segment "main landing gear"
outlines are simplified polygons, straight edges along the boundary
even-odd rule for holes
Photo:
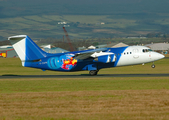
[[[153,64],[150,66],[153,68],[155,68],[154,61]]]
[[[90,73],[89,74],[92,76],[97,75],[98,71],[99,70],[92,70],[88,72]]]

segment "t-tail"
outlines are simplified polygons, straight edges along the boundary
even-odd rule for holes
[[[11,43],[13,47],[17,53],[22,62],[22,66],[25,66],[25,62],[29,62],[38,60],[47,56],[48,53],[45,52],[40,48],[26,35],[19,35],[15,36],[12,36],[7,39],[10,40]]]

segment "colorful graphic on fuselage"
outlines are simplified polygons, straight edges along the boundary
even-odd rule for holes
[[[77,60],[75,58],[74,60],[72,56],[70,59],[64,60],[63,59],[63,63],[62,68],[68,70],[73,67],[73,66],[77,64]]]
[[[57,57],[53,57],[48,60],[48,66],[52,69],[57,69],[61,68],[65,70],[69,70],[73,68],[77,63],[77,60],[73,58],[74,54],[67,54]]]
[[[77,60],[72,58],[74,57],[74,54],[66,54],[61,56],[59,57],[61,58],[59,58],[61,62],[61,68],[66,70],[70,70],[71,69],[77,64]]]

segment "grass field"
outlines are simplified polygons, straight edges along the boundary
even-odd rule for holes
[[[32,78],[4,79],[0,79],[0,119],[5,120],[22,120],[26,119],[35,120],[43,119],[44,120],[52,120],[56,119],[61,120],[87,120],[85,119],[94,120],[119,120],[123,119],[128,120],[169,120],[169,77],[103,77],[97,78],[88,76],[90,77],[80,78]],[[74,74],[79,75],[84,74],[88,74],[88,71],[68,73],[48,71],[43,72],[43,71],[37,69],[27,68],[22,67],[19,58],[8,58],[4,59],[0,59],[0,76],[9,75],[60,75],[58,74],[67,75]],[[151,68],[151,63],[143,65],[130,66],[113,68],[100,70],[98,74],[165,74],[169,74],[169,59],[162,59],[162,60],[155,62],[156,68],[154,69]]]

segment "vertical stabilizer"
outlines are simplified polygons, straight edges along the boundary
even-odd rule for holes
[[[8,41],[9,39],[13,47],[18,55],[22,62],[22,66],[23,64],[23,67],[25,62],[35,60],[40,59],[47,56],[47,53],[45,52],[40,48],[26,35],[19,35],[17,36],[13,36],[8,38]]]

